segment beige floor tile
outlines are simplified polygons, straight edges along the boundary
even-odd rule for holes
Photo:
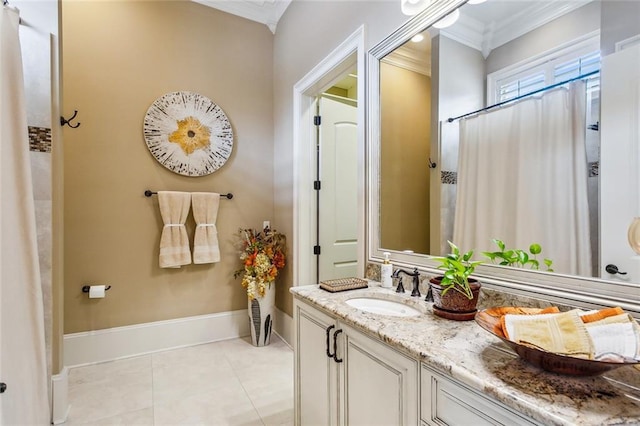
[[[214,426],[293,425],[293,350],[274,334],[270,346],[254,348],[248,337],[178,349],[155,354],[71,369],[69,395],[71,408],[67,426],[84,425],[90,426],[123,425],[209,425]]]
[[[293,399],[293,391],[276,391],[265,394],[258,398],[251,398],[253,404],[265,425],[278,425],[288,423],[293,423],[294,416]]]
[[[236,373],[241,377],[245,375],[252,375],[265,370],[265,366],[269,366],[271,371],[277,372],[292,369],[293,363],[293,354],[291,349],[278,338],[275,335],[270,345],[263,347],[254,347],[249,340],[243,340],[237,339],[229,343],[225,350],[230,363]]]
[[[235,426],[254,425],[263,425],[259,415],[237,380],[226,383],[225,389],[194,395],[167,403],[155,405],[154,410],[155,425],[213,425],[218,426],[231,425]]]
[[[153,403],[151,390],[152,380],[151,360],[150,356],[138,357],[71,369],[70,374],[69,398],[70,408],[69,419],[76,422],[86,422],[115,416],[120,414],[152,407]]]
[[[150,355],[143,356],[102,363],[87,366],[72,368],[69,373],[69,385],[74,386],[88,383],[96,385],[103,382],[118,380],[129,377],[134,377],[151,372],[152,365]]]
[[[224,357],[221,359],[212,360],[208,363],[186,363],[182,364],[178,363],[160,368],[154,368],[153,373],[153,396],[155,404],[159,404],[198,394],[214,391],[224,392],[225,388],[230,382],[236,383],[238,380],[228,361]]]
[[[153,407],[126,413],[94,421],[90,421],[78,422],[70,420],[65,423],[65,426],[145,426],[154,426]]]
[[[225,359],[225,351],[222,342],[215,342],[167,351],[163,352],[159,352],[152,355],[152,365],[154,369],[168,367],[172,367],[176,365],[200,365],[207,366],[211,364]]]
[[[150,371],[149,378],[146,382],[127,383],[98,386],[91,384],[70,388],[70,407],[69,419],[75,422],[84,422],[98,420],[129,412],[153,407]]]

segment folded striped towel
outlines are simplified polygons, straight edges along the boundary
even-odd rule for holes
[[[505,315],[506,336],[511,340],[518,343],[535,347],[553,353],[589,359],[593,359],[593,344],[585,326],[580,317],[578,309],[566,312],[555,314],[529,315],[517,315],[509,314]]]
[[[503,336],[508,336],[507,329],[505,323],[505,318],[506,314],[523,315],[549,314],[552,313],[560,313],[560,309],[555,306],[544,308],[538,308],[516,307],[506,307],[492,308],[492,315],[494,316],[501,315],[500,320],[495,327],[500,327],[500,330],[493,330],[496,331],[500,331]]]

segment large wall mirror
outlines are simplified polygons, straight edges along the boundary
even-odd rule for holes
[[[447,254],[451,240],[465,250],[475,249],[477,259],[487,261],[480,274],[521,282],[536,282],[576,291],[586,288],[627,300],[637,299],[640,292],[640,255],[635,252],[628,233],[640,211],[640,2],[611,0],[531,1],[498,0],[472,1],[438,0],[369,52],[369,61],[369,218],[368,239],[370,260],[380,260],[386,250],[398,264],[432,267],[429,256]],[[528,250],[532,242],[540,245],[543,252],[533,255],[540,265],[495,266],[481,253],[500,251],[494,239],[502,240],[508,248]]]

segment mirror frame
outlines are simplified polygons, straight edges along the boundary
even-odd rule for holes
[[[367,58],[367,131],[368,135],[367,170],[367,236],[366,240],[367,252],[367,262],[382,264],[384,251],[389,252],[392,263],[399,267],[418,267],[423,273],[438,274],[437,263],[427,255],[380,249],[379,185],[380,177],[380,148],[381,144],[380,125],[380,60],[409,40],[414,35],[424,30],[455,9],[465,4],[468,0],[435,0],[426,9],[409,20],[390,35],[368,51]],[[640,284],[596,278],[574,276],[538,271],[533,271],[488,264],[479,265],[474,274],[487,288],[505,291],[509,293],[548,300],[553,303],[563,303],[590,309],[603,306],[620,306],[635,317],[640,319]],[[439,159],[439,144],[435,147]],[[440,173],[439,166],[433,171]],[[440,123],[436,123],[439,133]]]

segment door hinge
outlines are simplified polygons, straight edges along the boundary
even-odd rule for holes
[[[317,115],[318,116],[314,116],[314,125],[318,126],[321,125],[321,116]]]
[[[313,247],[313,251],[314,255],[320,255],[321,253],[321,249],[320,245],[316,245]]]
[[[320,190],[321,188],[321,181],[317,180],[315,180],[313,186],[314,190]]]

